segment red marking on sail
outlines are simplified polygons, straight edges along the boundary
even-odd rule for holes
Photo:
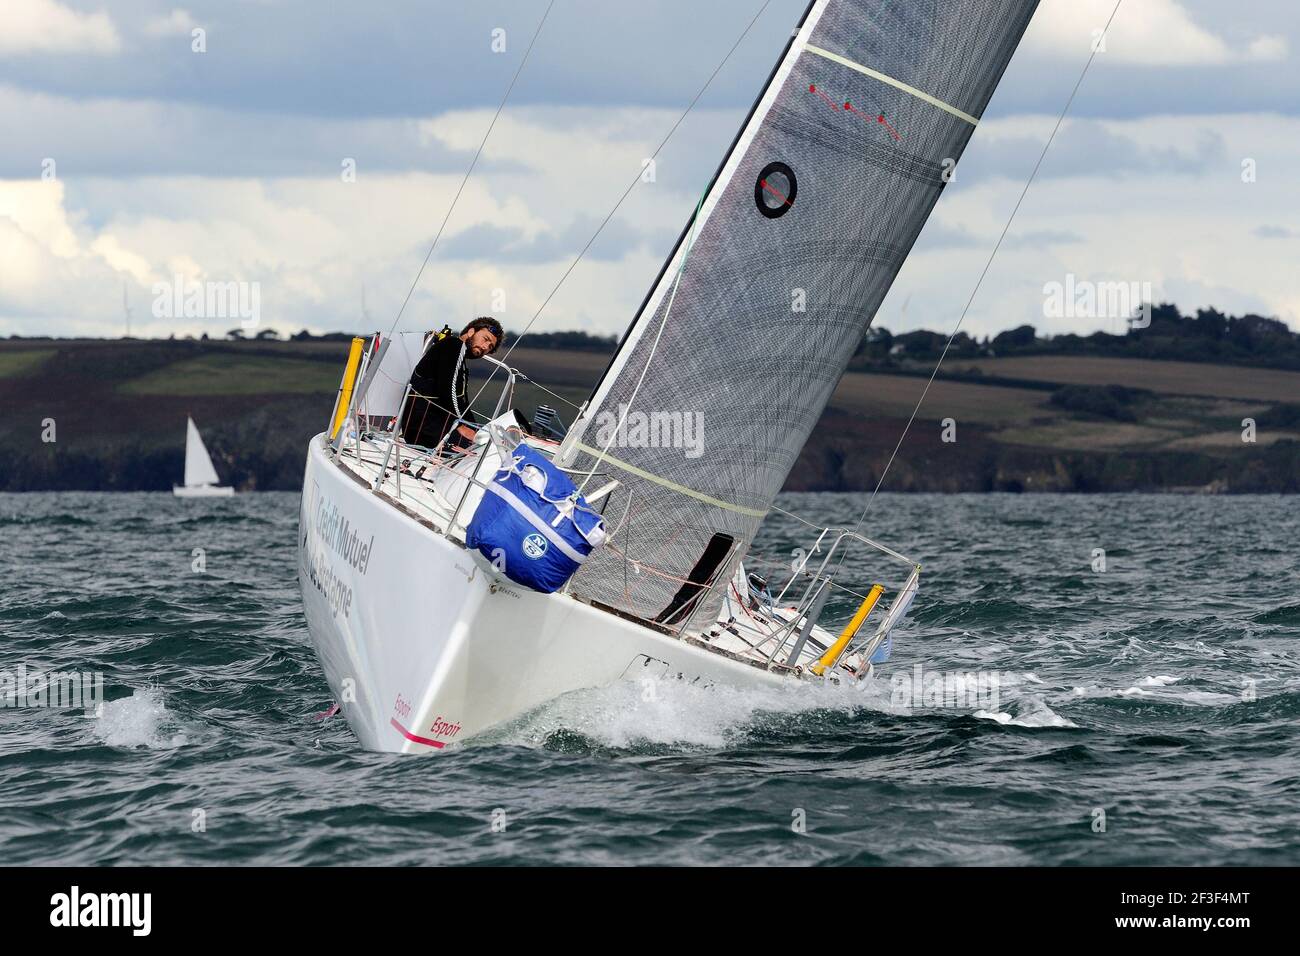
[[[901,137],[895,129],[888,122],[883,114],[878,114],[876,118],[877,123],[885,126],[887,130],[896,141],[900,141]],[[867,119],[867,115],[853,108],[849,102],[845,102],[845,110]]]
[[[790,205],[789,199],[782,193],[774,187],[769,184],[765,178],[760,181],[760,186],[764,189],[778,197],[786,205]]]
[[[838,107],[835,102],[830,99],[825,93],[817,89],[816,84],[810,84],[809,91],[818,95],[834,110],[838,111]]]
[[[818,96],[833,110],[841,112],[841,106],[830,98],[824,91],[818,88],[816,84],[810,84],[808,88],[809,92]],[[875,116],[878,125],[883,125],[892,137],[897,141],[901,141],[901,136],[895,128],[888,122],[883,113]],[[842,110],[853,113],[869,121],[868,115],[852,107],[851,101],[844,101]]]

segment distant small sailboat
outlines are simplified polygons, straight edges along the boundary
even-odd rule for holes
[[[234,495],[234,489],[230,486],[221,486],[210,456],[192,419],[187,417],[187,428],[184,485],[173,485],[174,495],[178,497],[222,497]]]

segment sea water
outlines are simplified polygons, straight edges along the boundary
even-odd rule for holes
[[[920,594],[895,636],[893,656],[868,687],[787,687],[757,691],[631,682],[573,694],[433,757],[401,757],[362,752],[342,718],[321,719],[332,701],[308,640],[298,591],[295,542],[299,496],[282,492],[190,501],[163,494],[0,494],[0,671],[102,673],[104,699],[92,708],[0,706],[0,854],[8,863],[175,864],[611,863],[618,864],[1248,864],[1300,862],[1300,507],[1289,497],[878,495],[862,530],[923,564]],[[812,541],[806,525],[774,513],[755,546],[774,584]],[[818,524],[856,524],[866,495],[796,494],[778,503]],[[884,569],[852,552],[837,581],[864,593]],[[857,598],[842,590],[825,611],[828,627],[851,616]]]

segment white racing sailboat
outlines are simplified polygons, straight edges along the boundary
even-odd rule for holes
[[[192,417],[187,417],[187,425],[184,476],[183,485],[173,485],[173,492],[176,497],[192,498],[197,497],[226,497],[234,494],[234,488],[230,486],[221,486],[210,456]]]
[[[917,563],[852,528],[818,528],[806,554],[779,589],[745,570],[750,544],[941,192],[1036,8],[1037,0],[952,0],[883,5],[873,0],[818,0],[810,4],[604,375],[567,432],[540,411],[531,430],[513,406],[522,371],[488,358],[502,387],[490,420],[468,449],[416,447],[401,440],[408,380],[425,344],[418,332],[354,340],[330,429],[309,443],[300,516],[300,579],[309,631],[340,709],[366,748],[432,753],[571,691],[627,680],[675,680],[748,686],[863,680],[888,651],[891,633],[918,591]],[[821,620],[850,547],[855,579],[875,580],[847,622]],[[694,426],[695,443],[653,440],[674,424]]]

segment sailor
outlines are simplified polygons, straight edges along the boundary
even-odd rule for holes
[[[500,323],[490,316],[473,319],[458,336],[448,327],[428,338],[423,356],[417,364],[410,380],[410,395],[403,411],[403,441],[432,448],[446,436],[458,419],[462,420],[447,441],[451,447],[462,448],[468,446],[476,433],[475,420],[470,411],[467,396],[467,361],[481,358],[496,351],[505,335]]]

